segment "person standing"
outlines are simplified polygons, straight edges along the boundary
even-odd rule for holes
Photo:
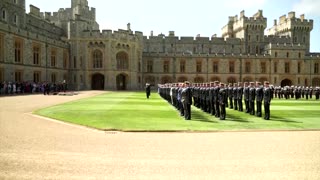
[[[264,103],[265,114],[264,118],[265,120],[269,120],[270,118],[270,111],[271,95],[271,90],[269,86],[269,82],[265,82],[264,85],[265,86],[263,91]]]
[[[184,110],[184,114],[185,120],[190,120],[191,118],[191,109],[192,99],[192,95],[191,90],[189,86],[190,84],[189,82],[185,82],[185,88],[183,88],[181,95],[181,99],[183,106]]]
[[[246,109],[246,111],[244,112],[249,113],[249,108],[250,110],[249,105],[249,91],[250,91],[248,82],[245,82],[244,85],[244,98]]]
[[[223,83],[220,84],[219,96],[220,112],[220,120],[225,120],[226,116],[226,101],[225,101],[227,94],[227,90],[225,88]]]
[[[146,88],[145,86],[146,94],[147,99],[149,99],[151,92],[151,87],[149,83],[146,83]]]
[[[256,85],[256,99],[257,113],[256,113],[258,117],[262,117],[262,108],[263,92],[263,87],[262,87],[260,82],[257,82]]]
[[[250,82],[249,97],[249,109],[250,107],[249,111],[251,115],[255,115],[255,95],[256,97],[254,82]]]
[[[243,112],[243,101],[242,103],[243,97],[243,93],[244,89],[242,85],[242,82],[238,82],[237,96],[238,98],[238,110],[241,112]]]
[[[229,108],[232,109],[233,109],[233,87],[232,83],[229,83],[228,90],[229,104],[230,102]]]

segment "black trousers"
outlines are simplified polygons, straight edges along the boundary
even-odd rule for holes
[[[238,109],[239,111],[243,111],[243,104],[242,99],[238,99]]]
[[[234,110],[238,110],[238,99],[234,99]]]
[[[231,98],[233,97],[229,98],[230,105],[230,109],[233,109],[233,98]]]
[[[264,119],[267,120],[271,119],[270,118],[270,103],[268,102],[264,102],[265,115]]]
[[[257,101],[256,103],[257,107],[257,113],[256,113],[258,117],[262,117],[262,102],[261,101]]]
[[[191,104],[185,103],[184,101],[183,105],[184,109],[184,114],[185,120],[190,120],[191,118]]]
[[[226,116],[226,109],[225,104],[220,104],[220,120],[225,120]]]
[[[249,104],[250,110],[249,111],[251,115],[255,115],[255,105],[254,101],[250,101]]]
[[[215,117],[220,117],[220,107],[218,106],[220,106],[218,101],[215,101],[215,108],[216,112],[215,113]]]
[[[249,113],[249,108],[250,110],[249,104],[249,100],[245,100],[246,112],[247,113]]]

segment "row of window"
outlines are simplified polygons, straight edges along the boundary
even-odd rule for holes
[[[14,74],[14,81],[17,82],[23,82],[24,80],[23,71],[15,71]],[[44,81],[41,78],[41,72],[36,71],[34,72],[33,73],[33,82],[37,83],[42,82]],[[57,82],[57,73],[51,73],[50,78],[51,79],[47,80],[54,83]],[[0,80],[1,82],[5,81],[5,79],[3,75],[3,70],[0,70]],[[67,79],[67,75],[65,74],[64,73],[63,79]]]
[[[170,69],[170,62],[168,61],[164,61],[163,64],[163,72],[165,73],[169,73]],[[251,73],[252,62],[246,62],[245,65],[244,69],[244,73]],[[265,73],[267,73],[267,66],[266,62],[261,62],[260,65],[260,72],[264,74]],[[180,72],[185,74],[186,70],[186,62],[181,60],[180,65]],[[213,66],[212,67],[213,73],[219,73],[219,63],[217,62],[213,62]],[[153,61],[148,61],[147,64],[147,72],[152,73],[153,71]],[[202,73],[202,62],[198,61],[197,63],[196,61],[196,72],[198,73]],[[234,73],[235,71],[235,62],[229,62],[229,73]],[[286,73],[290,73],[290,62],[285,62],[284,65],[284,72]],[[314,72],[315,74],[319,74],[319,63],[314,63]],[[274,68],[274,73],[278,73],[278,66],[279,66],[278,62],[274,62],[273,64]],[[302,64],[300,61],[297,65],[297,73],[301,73],[302,68]]]
[[[23,54],[24,47],[23,46],[24,41],[22,39],[16,38],[14,42],[14,62],[22,64],[24,59]],[[43,65],[41,63],[41,46],[42,45],[34,43],[32,49],[32,60],[33,65],[39,66]],[[45,64],[48,66],[55,67],[57,67],[57,49],[55,48],[51,48],[50,55],[49,64]],[[3,38],[4,37],[0,36],[0,61],[3,60],[4,48]],[[68,65],[68,52],[65,50],[63,53],[63,68],[66,69]]]

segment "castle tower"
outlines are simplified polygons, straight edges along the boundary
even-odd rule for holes
[[[86,0],[72,0],[71,3],[71,7],[74,8],[78,6],[84,7],[88,6],[88,1]]]
[[[268,19],[263,16],[263,12],[264,11],[260,10],[255,14],[254,13],[253,17],[247,17],[246,18],[244,10],[240,13],[240,17],[238,20],[238,16],[230,17],[229,18],[228,26],[227,24],[223,29],[223,37],[226,38],[238,38],[243,39],[243,44],[242,53],[256,54],[260,54],[263,52],[264,30],[266,29],[267,25],[267,20]]]
[[[291,37],[291,43],[296,44],[304,44],[306,47],[306,53],[310,53],[310,32],[312,31],[313,27],[313,20],[306,20],[304,15],[301,15],[299,19],[295,17],[295,12],[288,12],[288,17],[285,15],[281,16],[278,24],[276,19],[274,22],[274,26],[267,31],[268,35],[285,36]]]

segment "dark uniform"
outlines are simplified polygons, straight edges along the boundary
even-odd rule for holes
[[[238,110],[238,90],[237,83],[234,83],[233,92],[234,107],[234,110]]]
[[[233,87],[231,82],[228,87],[228,94],[230,106],[228,107],[231,109],[233,109]]]
[[[265,86],[263,91],[264,93],[264,103],[265,115],[264,119],[267,120],[271,119],[270,118],[270,111],[271,95],[271,90],[269,86],[269,83],[267,82],[265,82]]]
[[[255,102],[254,104],[255,100],[255,95],[256,97],[254,83],[252,82],[250,82],[249,97],[249,109],[250,107],[249,111],[251,115],[254,115],[255,113]]]
[[[261,83],[258,82],[257,84],[256,93],[256,99],[257,113],[256,113],[258,117],[262,117],[262,108],[263,92],[263,88],[261,87]],[[271,99],[271,96],[270,97]]]
[[[243,110],[243,101],[242,103],[243,97],[243,93],[244,89],[241,82],[239,82],[238,85],[237,93],[238,103],[238,110],[242,112]]]
[[[192,99],[192,95],[191,88],[189,86],[189,82],[185,82],[186,87],[184,88],[183,89],[181,93],[181,101],[183,105],[184,110],[184,114],[185,120],[190,120],[191,118],[191,109]]]
[[[150,84],[147,83],[145,88],[146,92],[146,96],[148,100],[149,99],[151,92],[151,88]]]
[[[220,113],[220,120],[225,120],[226,116],[226,101],[225,101],[227,93],[226,89],[224,88],[224,84],[222,83],[220,84],[219,97]]]
[[[250,90],[247,82],[245,82],[244,85],[245,86],[244,89],[244,98],[246,109],[246,113],[249,113],[249,108],[250,110],[249,105],[249,92]]]
[[[215,111],[215,117],[220,117],[220,107],[219,107],[220,105],[219,100],[218,98],[220,89],[219,84],[219,82],[217,81],[214,82],[215,86],[214,88],[214,92],[213,96],[214,95]]]

